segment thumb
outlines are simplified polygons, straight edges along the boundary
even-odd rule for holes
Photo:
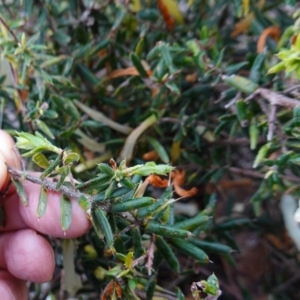
[[[15,145],[13,140],[9,134],[2,130],[0,130],[0,191],[2,190],[3,191],[7,185],[9,180],[9,175],[7,171],[7,167],[6,164],[15,168],[20,168],[20,162],[17,150],[16,151]]]

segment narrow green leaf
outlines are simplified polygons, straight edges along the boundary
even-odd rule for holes
[[[76,65],[76,68],[78,72],[81,76],[83,80],[87,82],[91,85],[94,86],[99,84],[100,82],[100,80],[84,65],[80,63]]]
[[[114,170],[107,164],[103,163],[99,163],[98,166],[98,167],[102,173],[104,173],[109,176],[113,176],[114,174]]]
[[[119,203],[114,203],[111,208],[111,212],[116,213],[130,211],[143,207],[148,206],[154,203],[155,201],[155,199],[150,197],[140,197],[142,198],[137,198],[129,200]]]
[[[216,229],[222,230],[224,231],[231,230],[244,227],[247,226],[253,226],[253,222],[250,219],[246,218],[240,218],[236,219],[232,219],[228,220],[216,225]]]
[[[249,128],[250,144],[250,148],[251,150],[255,150],[257,146],[258,142],[259,134],[259,130],[257,125],[255,121],[252,121],[250,126]]]
[[[60,163],[62,158],[62,155],[57,155],[56,159],[51,163],[48,167],[40,176],[41,179],[43,179],[54,171],[57,166],[59,166]]]
[[[110,41],[110,39],[106,39],[102,40],[98,43],[90,50],[88,54],[90,55],[88,56],[91,56],[98,53],[101,50],[105,48],[109,45]]]
[[[101,174],[96,177],[88,181],[77,185],[76,188],[83,191],[89,189],[91,190],[105,183],[109,183],[111,179],[111,177],[106,175],[107,174]]]
[[[50,97],[52,101],[56,104],[58,110],[65,112],[63,113],[67,113],[71,116],[77,120],[78,120],[82,117],[81,116],[73,102],[68,98],[66,97],[62,97],[59,95],[52,94]]]
[[[60,173],[60,177],[56,185],[56,189],[59,189],[63,183],[64,183],[66,178],[70,172],[70,167],[66,166],[67,167],[62,167],[62,172]]]
[[[161,236],[156,236],[155,244],[158,250],[169,266],[172,271],[176,273],[179,273],[180,269],[180,265],[178,260],[173,251],[171,248]]]
[[[126,15],[126,10],[120,6],[119,5],[119,10],[115,19],[115,21],[111,29],[113,31],[114,31],[119,27],[123,20]]]
[[[157,140],[151,137],[147,137],[149,138],[147,139],[151,145],[157,153],[160,158],[163,162],[167,164],[170,163],[170,159],[167,152],[160,142]]]
[[[175,72],[176,70],[173,65],[173,62],[172,57],[167,45],[164,42],[161,46],[161,53],[162,57],[165,62],[165,63],[169,69],[169,70],[171,74]]]
[[[262,70],[264,66],[265,61],[267,57],[267,53],[265,52],[261,52],[263,53],[258,54],[255,59],[251,68],[249,79],[253,81],[254,82],[259,83],[259,82],[261,79],[262,74]],[[262,75],[265,76],[265,74]]]
[[[185,297],[181,290],[177,287],[176,288],[176,296],[177,300],[185,300]]]
[[[181,252],[186,254],[194,258],[201,263],[208,263],[209,261],[209,259],[206,253],[202,250],[196,246],[186,241],[179,239],[172,239],[171,238],[170,243]]]
[[[28,205],[28,201],[26,192],[22,184],[19,180],[15,180],[12,176],[11,179],[11,180],[15,187],[16,187],[16,191],[19,196],[22,203],[26,206]]]
[[[65,46],[70,42],[71,38],[70,36],[66,34],[63,30],[56,30],[53,35],[54,39],[61,45]]]
[[[142,20],[146,21],[155,22],[159,17],[159,13],[157,9],[149,8],[147,8],[142,10],[137,13],[137,17]]]
[[[41,186],[39,198],[37,210],[37,217],[40,218],[44,215],[45,211],[46,211],[48,198],[47,191],[44,186]]]
[[[135,183],[134,183],[129,179],[125,177],[123,177],[120,182],[126,187],[130,189],[133,189],[135,187]]]
[[[44,122],[40,120],[35,120],[35,124],[36,123],[38,128],[50,138],[53,139],[55,138],[51,131],[45,122]]]
[[[61,199],[61,206],[60,219],[61,227],[64,232],[68,229],[71,224],[72,220],[72,215],[71,202],[66,196],[62,194]]]
[[[155,233],[155,234],[164,236],[168,237],[185,238],[192,237],[193,235],[192,233],[186,230],[175,228],[173,226],[169,226],[163,225],[156,223],[152,222],[148,222],[148,223],[145,227],[145,231],[151,233]]]
[[[111,188],[110,187],[111,183],[108,183],[108,187],[105,183],[103,186],[107,186],[105,193],[100,193],[95,195],[94,198],[95,201],[102,201],[109,198],[110,199],[111,199],[117,198],[123,196],[132,190],[127,188],[127,187],[122,186],[124,187],[117,188],[116,186],[117,186],[116,180],[115,183],[113,185],[113,192],[109,191],[110,194],[109,197],[106,197],[107,190]]]
[[[153,299],[156,286],[156,279],[154,275],[150,277],[147,283],[145,288],[146,292],[147,299]]]
[[[233,249],[230,247],[226,245],[218,243],[206,241],[195,239],[194,238],[189,240],[191,243],[199,247],[205,251],[215,253],[224,254],[228,254],[233,252]]]
[[[116,180],[112,180],[110,183],[108,188],[106,189],[104,197],[106,199],[110,198],[112,194],[113,193],[117,186],[117,182]]]
[[[139,209],[137,213],[137,217],[138,219],[142,219],[146,217],[147,216],[151,216],[149,215],[155,216],[160,210],[164,209],[163,206],[164,203],[166,203],[166,200],[160,200],[162,199],[158,200],[153,204],[149,206],[145,207]]]
[[[58,55],[60,56],[55,56],[47,60],[40,65],[41,68],[44,68],[55,65],[67,59],[68,57],[65,55]]]
[[[258,152],[258,153],[253,164],[253,168],[256,168],[263,160],[266,156],[269,150],[270,146],[269,142],[268,144],[263,145]]]
[[[140,257],[144,254],[145,254],[145,250],[143,246],[142,245],[142,239],[140,231],[140,229],[136,227],[130,230],[131,238],[132,238],[132,242],[134,250],[134,258],[136,259]]]
[[[146,78],[148,77],[148,75],[141,62],[137,55],[135,53],[131,53],[130,58],[133,64],[139,73],[141,77]]]
[[[227,84],[247,94],[250,94],[254,92],[258,87],[258,85],[254,82],[244,77],[236,75],[233,75],[229,76],[223,75],[222,78]]]
[[[143,36],[138,42],[135,48],[135,52],[137,56],[138,57],[140,58],[142,54],[144,46],[145,40]]]
[[[237,117],[240,122],[245,122],[247,119],[248,118],[247,113],[247,106],[245,102],[243,101],[245,100],[240,99],[236,101],[236,107]]]
[[[104,211],[99,207],[96,207],[91,209],[91,217],[92,223],[97,234],[100,239],[102,239],[103,234],[104,235],[106,240],[106,243],[111,250],[113,248],[114,240],[113,234],[108,220]]]
[[[210,218],[210,217],[200,214],[198,214],[198,215],[192,218],[190,218],[181,222],[179,222],[175,224],[174,225],[175,228],[183,229],[187,230],[192,231],[196,229],[200,226],[206,223],[207,223]]]

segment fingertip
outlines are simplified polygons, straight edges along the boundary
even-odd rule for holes
[[[40,283],[50,281],[52,278],[55,265],[54,254],[50,244],[41,236],[36,233],[36,231],[29,229],[24,229],[12,233],[6,237],[4,252],[4,257],[7,270],[16,277],[23,280],[28,280],[36,283]]]
[[[43,216],[38,220],[37,212],[40,190],[40,186],[27,181],[24,187],[28,197],[28,204],[27,208],[20,204],[20,213],[27,226],[36,230],[41,233],[61,238],[76,238],[83,235],[91,228],[91,224],[87,217],[85,212],[76,200],[71,200],[72,218],[70,227],[64,232],[61,227],[60,218],[61,212],[61,208],[60,204],[61,200],[61,194],[54,192],[48,191],[47,207]]]
[[[6,162],[5,164],[5,159],[4,155],[0,152],[0,191],[5,188],[6,184],[7,186],[9,175],[8,177]]]
[[[16,168],[20,168],[20,161],[18,153],[16,147],[15,149],[15,145],[14,141],[10,135],[6,132],[2,130],[0,130],[0,139],[1,143],[0,146],[0,150],[5,158],[6,163],[10,166]]]
[[[1,270],[0,273],[0,291],[1,299],[10,300],[26,300],[28,295],[28,293],[25,281],[16,278],[6,271]]]
[[[0,191],[4,190],[8,183],[9,179],[9,175],[7,171],[7,165],[8,165],[15,168],[20,168],[20,161],[18,153],[16,149],[15,148],[14,142],[10,135],[4,131],[0,129],[0,142],[1,140],[0,147]]]

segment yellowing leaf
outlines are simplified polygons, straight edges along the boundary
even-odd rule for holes
[[[179,158],[181,153],[181,141],[173,141],[171,148],[171,159],[173,164],[175,164]]]
[[[280,28],[276,26],[272,26],[265,28],[262,32],[258,40],[257,45],[257,53],[262,53],[265,47],[267,39],[269,36],[273,38],[274,40],[278,41],[280,37]]]
[[[119,69],[115,70],[108,75],[108,78],[111,79],[112,79],[124,76],[138,76],[140,75],[136,68],[132,66],[124,69]],[[152,75],[152,71],[150,70],[145,71],[147,72],[148,76],[150,76]],[[143,65],[144,67],[144,64]]]
[[[183,24],[184,22],[183,17],[178,7],[178,5],[176,1],[174,0],[159,0],[166,8],[171,16],[180,24]]]
[[[250,4],[250,0],[242,0],[243,14],[245,16],[247,16],[249,14]]]
[[[131,10],[136,13],[140,11],[141,9],[141,4],[140,0],[131,0],[130,7]]]
[[[133,252],[128,252],[125,258],[125,264],[126,268],[130,269],[132,268],[133,260],[133,256],[134,258]]]
[[[157,116],[153,114],[154,115],[151,115],[146,119],[137,127],[130,133],[126,140],[123,148],[120,154],[120,160],[126,159],[129,161],[132,159],[134,148],[138,139],[142,133],[152,126],[157,122]]]
[[[247,31],[251,23],[255,16],[253,12],[252,12],[248,14],[247,15],[247,16],[235,25],[235,27],[232,33],[231,32],[231,37],[235,37]],[[260,11],[264,6],[266,1],[264,0],[259,0],[259,2],[257,3],[257,7]],[[244,7],[243,5],[243,10],[245,13]],[[243,0],[243,2],[246,1],[248,0]]]
[[[235,37],[247,31],[254,17],[254,14],[252,13],[250,13],[242,20],[236,24],[234,30],[231,34],[231,37]]]

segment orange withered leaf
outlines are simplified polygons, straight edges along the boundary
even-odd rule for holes
[[[115,294],[115,296],[119,299],[123,298],[122,297],[122,291],[120,286],[117,282],[111,281],[110,281],[103,291],[101,295],[101,296],[100,300],[109,300],[113,298],[112,296]]]
[[[174,183],[174,187],[177,194],[181,197],[190,197],[196,195],[198,193],[198,189],[195,187],[192,188],[188,190],[186,190],[182,188]]]
[[[172,31],[174,27],[175,21],[171,15],[170,14],[167,8],[164,3],[160,0],[157,0],[158,7],[162,15],[167,26],[168,30]]]
[[[178,185],[183,185],[185,182],[185,178],[186,174],[184,170],[176,170],[178,169],[174,170],[171,174],[171,176],[175,184],[176,183]]]
[[[280,37],[280,28],[276,26],[270,26],[272,27],[268,27],[263,30],[258,40],[257,45],[257,53],[261,53],[264,50],[266,43],[268,37],[272,37],[275,41],[278,41]]]
[[[185,182],[185,171],[175,170],[174,170],[171,175],[173,180],[174,186],[174,188],[177,194],[182,197],[188,197],[196,195],[198,193],[198,189],[195,187],[192,188],[188,190],[182,188],[181,185],[183,185]]]
[[[153,151],[150,151],[144,154],[142,158],[147,161],[155,161],[159,158],[158,154],[155,150],[151,150]]]
[[[164,178],[161,178],[161,177],[157,175],[152,174],[146,178],[146,180],[147,182],[155,187],[166,188],[168,185],[168,179]]]

